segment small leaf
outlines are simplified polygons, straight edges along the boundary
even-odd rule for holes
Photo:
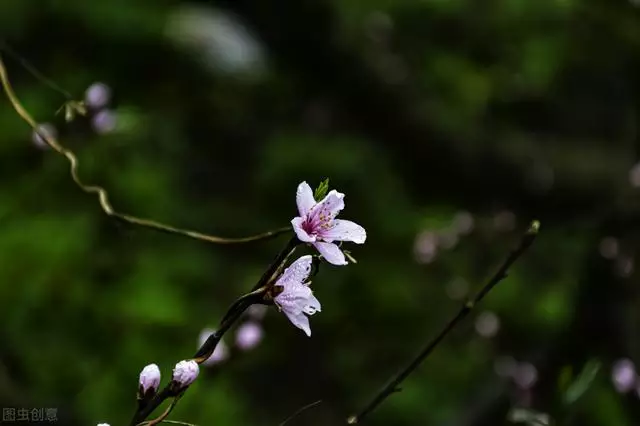
[[[77,114],[84,116],[87,114],[87,110],[86,105],[84,101],[77,102],[75,101],[71,101],[71,103]]]
[[[564,395],[564,400],[566,404],[571,404],[577,401],[590,387],[597,374],[601,367],[601,362],[597,360],[589,360],[585,365],[575,381],[568,387]]]
[[[350,262],[354,264],[357,264],[357,260],[351,255],[350,251],[344,250],[343,251],[343,252],[345,256],[349,261]]]
[[[75,111],[71,108],[69,104],[66,104],[64,108],[65,110],[65,120],[66,122],[70,122],[74,119],[75,115]]]
[[[316,189],[314,193],[314,197],[317,202],[320,202],[326,195],[328,191],[329,185],[329,178],[327,178],[323,181],[322,181]]]
[[[75,101],[71,100],[66,102],[58,109],[57,114],[64,110],[65,122],[71,122],[75,118],[76,114],[83,116],[85,116],[87,112],[86,106],[84,101]]]

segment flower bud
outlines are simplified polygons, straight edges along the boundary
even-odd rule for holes
[[[95,109],[99,109],[105,107],[109,102],[111,98],[111,91],[110,87],[103,83],[97,82],[88,87],[85,93],[85,101],[88,107]]]
[[[620,393],[626,393],[633,389],[638,380],[638,376],[633,362],[629,359],[624,358],[619,360],[614,363],[612,371],[612,379],[615,389]]]
[[[247,313],[249,317],[255,320],[262,320],[266,314],[268,310],[268,306],[267,305],[257,304],[253,304],[247,309]]]
[[[183,389],[187,387],[195,381],[198,376],[199,372],[199,367],[197,362],[193,360],[184,360],[177,363],[173,371],[173,383],[178,390]]]
[[[58,133],[56,128],[52,124],[48,123],[44,123],[37,126],[37,132],[35,129],[32,133],[32,141],[36,147],[43,149],[49,148],[49,145],[41,135],[51,138],[56,138]]]
[[[208,367],[224,362],[229,358],[230,354],[229,348],[223,339],[220,339],[213,352],[208,359],[201,364]],[[207,340],[210,335],[216,331],[208,328],[202,331],[199,336],[199,341],[198,346],[202,347]]]
[[[139,384],[140,396],[143,397],[151,395],[155,395],[158,389],[160,383],[161,377],[161,372],[156,364],[150,364],[145,366],[141,372],[139,378]]]
[[[92,123],[93,128],[97,133],[101,134],[105,134],[113,132],[117,126],[117,114],[113,111],[104,109],[100,111],[93,116]]]
[[[242,350],[251,350],[259,344],[263,337],[263,329],[258,323],[251,321],[245,323],[238,328],[236,332],[236,346]]]

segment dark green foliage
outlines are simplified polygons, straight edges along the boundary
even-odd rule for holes
[[[603,367],[562,424],[620,426],[639,424],[637,396],[616,394],[608,377],[612,361],[622,356],[639,360],[637,279],[632,264],[640,242],[637,188],[630,184],[629,170],[638,160],[638,81],[640,74],[640,20],[633,2],[558,0],[257,1],[97,0],[0,0],[0,36],[79,102],[88,86],[100,80],[112,88],[117,124],[113,132],[99,135],[90,127],[97,110],[86,111],[28,73],[14,58],[3,55],[18,95],[38,121],[55,123],[61,142],[78,153],[82,178],[106,186],[119,211],[221,236],[244,236],[287,225],[296,214],[295,189],[303,179],[313,186],[329,176],[331,187],[346,194],[342,217],[362,224],[369,234],[366,245],[344,244],[359,263],[343,267],[322,266],[312,285],[324,309],[312,319],[313,338],[309,339],[272,308],[264,319],[265,342],[215,370],[204,370],[170,417],[199,425],[276,425],[302,406],[323,399],[288,425],[338,426],[413,355],[493,272],[532,218],[540,219],[544,229],[533,247],[465,321],[369,420],[371,425],[501,425],[515,406],[556,417],[565,389],[558,385],[564,366],[579,372],[588,359],[600,359]],[[120,224],[102,213],[96,198],[73,186],[65,159],[32,143],[31,132],[3,97],[0,101],[0,319],[0,407],[58,407],[60,423],[125,425],[134,411],[138,372],[154,361],[168,380],[174,363],[193,354],[201,329],[214,328],[230,302],[251,288],[289,237],[242,246],[217,246]],[[227,32],[211,41],[212,34],[227,29],[219,14],[229,12],[245,25],[258,44],[251,63],[229,56]],[[529,395],[495,374],[494,363],[502,355],[535,364],[539,380]],[[486,310],[498,314],[500,329],[492,339],[479,336],[473,325]],[[607,260],[599,254],[605,237],[618,238],[617,251]],[[203,30],[208,9],[218,14]]]

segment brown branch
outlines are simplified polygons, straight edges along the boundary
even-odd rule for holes
[[[293,237],[268,267],[250,293],[241,297],[232,304],[229,308],[221,321],[220,325],[216,331],[212,333],[191,358],[200,364],[209,358],[224,335],[241,316],[247,308],[253,304],[261,302],[265,292],[273,282],[272,278],[277,271],[281,270],[283,264],[300,243],[295,236]],[[158,392],[154,398],[143,406],[139,406],[130,423],[130,426],[135,426],[142,422],[167,399],[173,397],[177,396],[169,382],[163,389]],[[180,394],[186,392],[186,389],[180,391]]]
[[[357,414],[350,416],[347,420],[347,424],[352,424],[361,423],[365,417],[386,400],[392,394],[399,391],[398,387],[402,381],[408,377],[435,349],[443,340],[456,326],[461,321],[472,311],[476,304],[480,302],[498,283],[507,277],[508,270],[515,261],[528,249],[535,239],[539,231],[540,225],[539,221],[533,221],[529,228],[523,236],[517,248],[512,251],[497,272],[484,286],[477,294],[474,298],[465,303],[455,316],[448,322],[436,337],[431,340],[403,370],[390,380],[390,382],[378,392],[366,406]]]
[[[41,131],[36,121],[24,107],[16,95],[10,83],[4,63],[0,55],[0,80],[5,93],[16,112],[53,150],[67,159],[70,165],[70,175],[75,184],[86,193],[97,195],[100,206],[105,214],[116,219],[129,224],[171,234],[179,235],[193,239],[218,244],[233,244],[246,243],[271,238],[289,232],[291,227],[284,227],[248,237],[234,238],[227,238],[206,234],[191,230],[183,229],[168,225],[152,220],[117,212],[110,203],[108,193],[103,187],[84,183],[78,173],[78,160],[75,154],[70,150],[61,145],[59,141],[53,136]]]

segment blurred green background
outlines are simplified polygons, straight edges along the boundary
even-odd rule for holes
[[[160,0],[1,0],[0,35],[20,55],[78,100],[88,99],[91,113],[70,123],[54,113],[67,99],[27,71],[14,56],[4,55],[16,92],[34,116],[54,127],[62,143],[78,152],[83,179],[105,185],[119,211],[222,236],[244,236],[287,225],[296,212],[295,188],[304,179],[314,186],[328,176],[332,187],[347,194],[343,217],[361,223],[369,233],[365,246],[349,245],[359,263],[345,267],[324,266],[313,284],[324,310],[313,318],[311,340],[272,308],[259,323],[265,336],[252,351],[234,350],[224,362],[206,368],[170,417],[198,425],[276,425],[306,403],[324,401],[291,421],[290,425],[337,425],[358,409],[420,348],[494,271],[532,218],[542,220],[542,235],[510,275],[368,421],[371,425],[510,425],[514,407],[546,414],[562,425],[639,425],[640,407],[633,362],[640,359],[638,279],[633,269],[640,241],[639,156],[640,7],[635,0],[403,0],[196,1]],[[134,410],[138,373],[146,363],[157,362],[167,380],[174,363],[193,354],[202,329],[214,328],[228,305],[254,283],[289,237],[239,246],[218,246],[121,224],[103,215],[94,196],[82,193],[69,178],[67,161],[33,140],[32,132],[3,97],[0,101],[0,313],[0,407],[57,407],[58,424],[127,424]],[[601,368],[577,403],[563,404],[564,392],[588,361],[601,362]],[[234,329],[224,339],[233,348],[237,335]]]

